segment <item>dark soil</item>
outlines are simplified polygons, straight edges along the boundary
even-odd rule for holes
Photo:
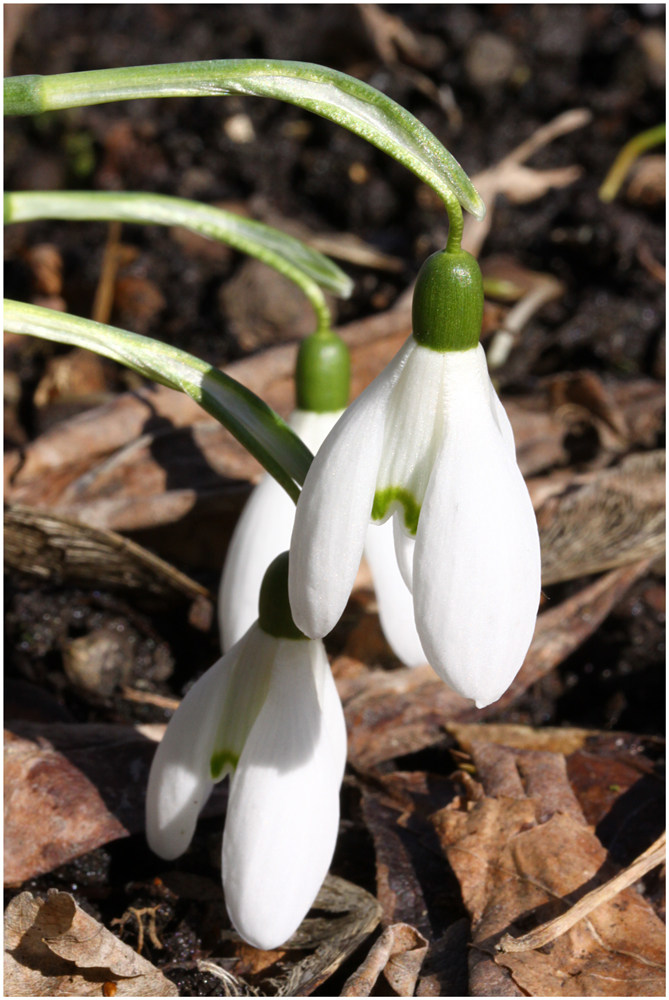
[[[471,175],[497,161],[555,115],[578,106],[593,110],[593,124],[554,141],[529,162],[537,168],[582,165],[580,181],[522,206],[500,200],[483,256],[506,253],[531,270],[550,272],[565,282],[566,295],[537,314],[498,377],[503,389],[522,394],[541,376],[587,367],[605,375],[664,377],[664,287],[639,258],[640,245],[664,265],[664,201],[633,205],[622,197],[609,206],[598,200],[598,188],[620,148],[633,136],[665,119],[664,91],[642,45],[645,31],[663,26],[663,5],[392,5],[387,8],[422,38],[423,71],[437,86],[450,88],[463,122],[448,117],[401,73],[383,66],[354,5],[42,4],[29,18],[13,54],[12,73],[57,73],[117,66],[216,58],[269,57],[322,63],[366,79],[409,109],[439,137]],[[7,121],[5,147],[7,189],[82,188],[163,192],[209,202],[243,202],[258,215],[270,209],[319,233],[348,231],[404,262],[398,274],[344,266],[357,281],[352,299],[336,304],[339,323],[385,310],[412,281],[426,256],[444,244],[445,215],[414,176],[361,139],[304,111],[273,101],[236,97],[127,102]],[[100,629],[122,631],[133,650],[133,676],[149,692],[177,696],[217,657],[217,636],[196,631],[181,613],[139,609],[124,595],[86,592],[13,578],[6,589],[7,706],[13,718],[122,722],[166,722],[169,712],[113,696],[88,700],[72,688],[63,672],[62,649],[68,640]],[[664,579],[658,573],[643,579],[589,641],[500,718],[529,724],[571,725],[657,735],[664,731]],[[215,920],[210,905],[176,898],[152,881],[167,869],[138,836],[106,846],[22,887],[42,894],[51,886],[66,889],[107,925],[129,908],[160,904],[156,925],[165,950],[145,947],[145,954],[168,971],[185,996],[225,996],[219,980],[197,971],[192,959],[212,951]],[[140,251],[128,273],[157,286],[167,303],[151,317],[113,314],[112,321],[168,341],[219,365],[242,354],[221,304],[221,289],[244,263],[237,254],[214,262],[185,256],[180,246],[160,227],[124,227],[123,239]],[[70,312],[89,316],[108,228],[104,224],[51,223],[10,227],[6,248],[6,295],[29,300],[32,278],[21,252],[36,243],[55,243],[64,259],[63,296]],[[344,785],[342,832],[332,871],[374,891],[374,849],[360,813],[356,789]],[[21,422],[28,439],[39,431],[32,395],[53,346],[10,361],[22,382]],[[502,39],[514,67],[504,82],[484,82],[472,70],[472,54],[488,33]],[[214,864],[221,820],[203,820],[192,849],[175,867],[218,880]],[[251,118],[256,139],[244,144],[232,141],[222,125],[240,112]],[[446,747],[431,752],[430,769],[446,774],[454,765]],[[135,944],[137,927],[128,922],[122,936]],[[569,591],[563,584],[547,592],[556,602]],[[327,995],[342,988],[332,980],[317,992]],[[214,591],[218,580],[198,574]]]

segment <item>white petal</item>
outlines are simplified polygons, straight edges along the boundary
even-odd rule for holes
[[[156,854],[168,860],[176,858],[186,850],[192,838],[199,813],[209,796],[214,784],[210,776],[210,761],[221,712],[226,698],[230,677],[244,643],[239,643],[213,665],[191,688],[170,721],[154,756],[149,777],[146,805],[146,829],[149,845]]]
[[[298,502],[292,539],[289,578],[290,603],[296,626],[309,637],[319,638],[327,634],[339,620],[348,599],[359,565],[372,506],[383,440],[386,411],[391,390],[415,344],[410,337],[403,349],[386,368],[345,412],[323,444],[309,470]]]
[[[399,569],[402,577],[408,589],[412,592],[413,586],[413,572],[415,545],[415,538],[407,533],[404,526],[403,511],[396,511],[392,519],[395,551]]]
[[[289,548],[295,514],[295,504],[273,477],[266,475],[252,493],[235,528],[226,557],[219,593],[219,625],[223,650],[227,650],[241,638],[258,616],[258,602],[260,589],[266,569],[279,554]],[[296,410],[287,422],[313,452],[317,451],[343,411],[328,413],[315,413]]]
[[[219,721],[214,738],[210,759],[212,776],[217,780],[234,771],[250,733],[267,695],[279,640],[259,627],[259,623],[254,623],[244,638],[241,649],[230,675],[225,699],[219,710]]]
[[[476,350],[482,378],[486,381],[489,387],[490,402],[494,417],[503,439],[511,455],[515,459],[516,453],[515,442],[512,428],[507,413],[498,396],[489,374],[486,356],[483,348],[480,344]]]
[[[223,878],[227,909],[234,926],[246,941],[264,950],[280,946],[295,931],[311,906],[329,868],[336,841],[339,816],[339,790],[346,759],[346,734],[342,708],[321,643],[280,640],[268,696],[245,746],[232,784],[223,843]]]
[[[418,527],[414,565],[414,596],[417,628],[431,665],[450,686],[482,707],[499,699],[521,666],[534,632],[540,592],[540,556],[537,525],[523,477],[500,438],[499,428],[491,413],[489,388],[472,351],[449,355],[448,390],[446,397],[446,435],[429,484]]]
[[[266,569],[275,558],[289,547],[294,520],[295,504],[273,477],[267,475],[253,491],[237,523],[227,553],[219,594],[219,623],[223,648],[227,650],[236,643],[258,617],[259,592]]]
[[[321,413],[311,411],[295,410],[288,419],[289,425],[313,453],[316,454],[332,429],[336,424],[345,411],[341,410]]]
[[[443,436],[442,408],[440,404],[443,382],[444,354],[415,344],[392,391],[388,407],[382,455],[376,485],[377,492],[400,490],[419,509],[426,491],[431,470]],[[399,507],[401,501],[395,500],[388,507],[384,517]]]
[[[414,618],[413,597],[401,574],[396,556],[393,535],[393,523],[388,521],[382,525],[370,524],[367,534],[364,552],[372,574],[379,610],[380,621],[385,637],[398,658],[407,666],[413,667],[427,662],[416,628]]]

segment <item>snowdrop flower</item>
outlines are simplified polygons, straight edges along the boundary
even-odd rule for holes
[[[339,791],[346,759],[346,731],[342,709],[322,642],[309,640],[296,629],[290,614],[287,591],[288,553],[282,554],[269,567],[261,591],[259,620],[189,691],[170,722],[155,755],[150,774],[147,797],[147,836],[151,849],[165,859],[174,859],[186,850],[192,838],[199,813],[215,783],[230,773],[231,780],[222,856],[223,883],[228,913],[235,928],[246,941],[261,949],[273,949],[287,940],[300,924],[314,900],[328,870],[336,842],[339,817]]]
[[[346,605],[371,520],[382,523],[393,515],[398,563],[413,596],[416,628],[430,664],[453,689],[484,707],[500,698],[521,666],[533,634],[540,593],[540,556],[537,526],[530,499],[516,462],[512,430],[489,378],[484,351],[478,344],[483,304],[481,272],[471,254],[442,251],[424,263],[414,293],[413,334],[395,358],[350,407],[324,442],[308,473],[298,504],[291,546],[289,590],[294,621],[304,633],[315,638],[330,632]]]
[[[261,585],[266,569],[279,554],[289,548],[295,514],[295,503],[271,475],[265,474],[253,491],[235,527],[227,553],[219,591],[219,625],[224,652],[230,649],[245,633],[258,616],[258,604]],[[288,424],[313,453],[317,451],[344,411],[318,412],[296,409],[287,420]]]
[[[280,485],[267,473],[252,493],[235,528],[227,554],[219,591],[219,625],[223,650],[227,651],[242,637],[257,617],[260,588],[265,571],[274,558],[289,547],[295,518],[295,505]],[[315,455],[343,413],[349,393],[348,351],[338,337],[338,361],[345,364],[345,373],[338,383],[330,361],[323,365],[322,350],[323,336],[319,334],[306,339],[301,346],[296,375],[299,408],[292,413],[287,423]],[[370,526],[364,552],[373,577],[382,629],[393,651],[409,667],[427,662],[414,622],[412,596],[400,573],[395,555],[391,526]],[[325,379],[327,392],[324,397],[320,383]],[[314,357],[314,340],[321,351]],[[316,409],[323,406],[338,407],[334,409]]]

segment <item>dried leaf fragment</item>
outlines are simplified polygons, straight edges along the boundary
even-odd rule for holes
[[[4,980],[5,996],[93,996],[110,995],[135,997],[152,996],[162,997],[178,996],[178,989],[155,967],[81,909],[70,894],[51,889],[46,900],[34,898],[30,892],[24,892],[11,901],[5,913],[4,940]]]
[[[397,996],[413,996],[420,969],[428,947],[428,942],[416,929],[406,923],[397,923],[386,928],[380,938],[376,941],[362,965],[346,982],[340,996],[349,997],[368,997],[382,973]]]
[[[664,929],[649,903],[632,887],[600,905],[541,951],[495,955],[495,946],[500,937],[512,929],[517,933],[561,914],[611,875],[607,854],[580,811],[567,780],[564,758],[559,754],[513,750],[490,743],[472,743],[472,752],[484,793],[465,810],[447,806],[432,817],[442,845],[461,885],[463,900],[472,920],[469,995],[594,996],[663,996]]]

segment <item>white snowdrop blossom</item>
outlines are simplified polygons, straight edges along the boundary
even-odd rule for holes
[[[227,553],[220,586],[218,607],[221,638],[224,652],[232,647],[258,617],[258,604],[261,585],[266,569],[279,554],[289,548],[295,514],[295,503],[271,475],[265,474],[250,496],[236,525]],[[312,452],[316,452],[341,415],[343,410],[321,413],[297,409],[286,421]]]
[[[227,909],[234,927],[248,943],[265,950],[282,945],[297,928],[311,906],[328,871],[336,841],[339,819],[339,790],[346,761],[346,730],[342,708],[322,642],[270,634],[264,628],[262,618],[191,688],[171,720],[154,756],[147,793],[147,836],[150,847],[164,859],[174,859],[186,850],[192,838],[198,816],[216,781],[230,773],[231,781],[222,852],[222,875]]]
[[[289,547],[295,518],[295,505],[280,485],[267,473],[252,493],[235,528],[225,561],[219,594],[219,623],[223,651],[228,650],[242,636],[257,617],[260,588],[265,571],[274,558]],[[402,662],[411,667],[427,662],[414,623],[412,596],[400,574],[394,549],[391,527],[370,525],[363,551],[373,577],[382,629],[392,649]],[[287,422],[312,452],[316,453],[344,411],[322,412],[295,410]]]
[[[371,518],[382,523],[393,515],[398,565],[407,584],[412,588],[416,628],[429,663],[452,688],[482,707],[497,700],[510,684],[522,663],[533,634],[540,595],[540,555],[537,525],[527,489],[516,462],[512,428],[489,378],[484,350],[479,346],[464,350],[433,350],[410,337],[390,364],[347,410],[322,446],[310,468],[298,503],[291,547],[289,589],[292,612],[298,628],[313,638],[327,635],[342,614],[354,580]]]

